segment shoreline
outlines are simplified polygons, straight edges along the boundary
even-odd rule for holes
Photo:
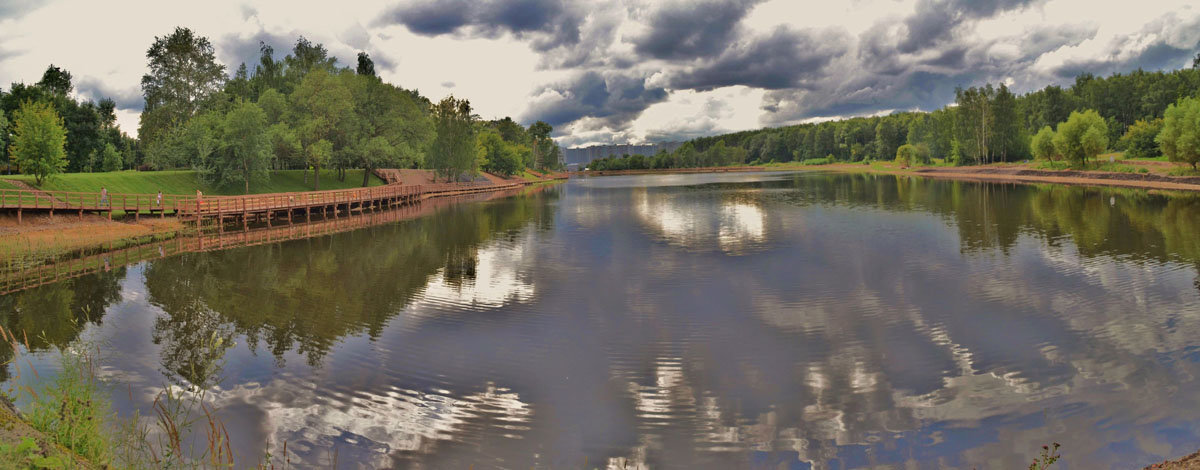
[[[76,213],[74,209],[64,207],[59,215],[52,212],[38,214],[0,213],[0,253],[7,259],[26,258],[26,262],[33,260],[46,260],[64,256],[83,255],[96,250],[111,250],[129,245],[173,238],[194,230],[194,226],[184,223],[193,219],[179,215],[135,217],[125,214],[115,218],[105,216],[101,213]],[[464,192],[492,193],[565,179],[565,174],[538,175],[537,180],[519,177],[501,177],[484,173],[490,184]],[[406,179],[428,179],[432,173],[425,170],[400,170],[406,173]],[[452,196],[458,192],[446,192],[437,194],[421,194],[419,199]],[[248,196],[259,198],[300,193],[278,193],[274,194],[253,194]],[[212,201],[241,196],[209,196]],[[154,195],[142,195],[149,201]]]
[[[667,174],[734,173],[789,171],[815,172],[820,171],[901,175],[976,182],[1000,182],[1030,184],[1053,184],[1113,187],[1174,191],[1200,191],[1200,177],[1192,176],[1177,177],[1154,174],[1131,173],[1085,170],[1051,170],[1033,169],[1021,164],[1010,164],[952,167],[917,167],[913,168],[883,167],[846,163],[819,165],[744,166],[647,170],[620,170],[580,171],[572,174],[583,176],[621,176]],[[1149,166],[1160,162],[1144,162]]]

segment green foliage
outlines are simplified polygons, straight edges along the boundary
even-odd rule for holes
[[[506,141],[499,132],[492,130],[486,130],[478,134],[479,148],[484,160],[482,167],[484,171],[510,176],[519,173],[525,167],[519,148],[516,144]]]
[[[66,132],[63,128],[61,119],[47,103],[26,102],[14,116],[12,141],[9,147],[10,157],[24,174],[34,175],[38,185],[51,176],[61,172],[68,166],[65,156]]]
[[[92,361],[88,355],[62,350],[61,355],[62,370],[47,388],[38,393],[26,415],[31,426],[45,434],[50,439],[93,463],[102,465],[110,460],[111,445],[104,428],[104,420],[111,412],[108,403],[104,401],[94,374]]]
[[[6,468],[21,470],[62,469],[70,468],[70,462],[61,455],[46,455],[34,439],[30,437],[23,437],[20,443],[14,444],[0,444],[0,461],[5,463]]]
[[[255,103],[239,100],[214,129],[214,140],[219,143],[215,150],[206,154],[199,162],[198,169],[203,180],[214,186],[225,186],[241,182],[245,193],[250,193],[250,182],[260,182],[269,179],[269,169],[271,144],[267,130],[265,113]]]
[[[1045,126],[1034,136],[1031,145],[1034,157],[1040,160],[1045,160],[1049,161],[1056,160],[1061,157],[1057,152],[1054,142],[1054,132],[1050,126]]]
[[[371,74],[342,73],[339,77],[346,86],[354,100],[353,113],[344,127],[347,151],[346,158],[341,161],[342,168],[353,167],[372,169],[389,167],[398,168],[414,168],[424,161],[423,151],[428,145],[433,136],[433,125],[429,118],[409,93],[402,89],[386,83]]]
[[[187,28],[178,27],[169,35],[156,38],[146,54],[149,72],[142,77],[141,85],[146,105],[140,117],[139,137],[145,144],[154,144],[172,129],[184,123],[208,104],[209,100],[220,92],[225,79],[225,67],[216,61],[214,48],[207,38],[197,35]]]
[[[1157,138],[1161,151],[1170,161],[1188,163],[1195,169],[1200,161],[1200,98],[1185,98],[1169,106],[1165,112],[1162,129]]]
[[[340,151],[345,144],[344,127],[353,116],[353,98],[343,81],[330,74],[323,68],[317,68],[310,73],[307,73],[289,97],[298,135],[307,157],[307,163],[313,167],[316,175],[323,164],[329,163],[336,151]],[[320,189],[319,178],[314,178],[314,189]]]
[[[897,149],[895,155],[895,161],[904,167],[915,166],[924,162],[921,155],[922,152],[918,149],[918,147],[911,144],[904,144]]]
[[[821,158],[815,158],[807,159],[800,161],[800,164],[808,166],[817,165],[824,165],[834,163],[832,156],[829,156]]]
[[[123,159],[121,155],[111,143],[106,144],[103,152],[101,155],[101,160],[100,165],[101,171],[108,172],[116,171],[120,170],[123,163]]]
[[[1087,110],[1083,112],[1072,112],[1066,121],[1058,125],[1053,140],[1056,151],[1074,165],[1082,167],[1087,165],[1089,159],[1093,159],[1108,147],[1108,133],[1106,121],[1096,112],[1092,110]]]
[[[478,150],[476,146],[474,121],[469,102],[449,96],[437,104],[433,110],[433,116],[436,134],[429,151],[427,164],[440,176],[449,179],[458,177],[464,174],[474,175],[478,168]]]
[[[10,125],[2,108],[0,111],[0,156],[7,155],[8,141],[8,130]]]
[[[1142,159],[1155,158],[1160,156],[1160,149],[1156,139],[1163,127],[1163,119],[1159,118],[1150,121],[1138,120],[1132,125],[1120,139],[1121,144],[1125,149],[1125,158]]]

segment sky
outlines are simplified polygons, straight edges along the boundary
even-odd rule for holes
[[[301,35],[325,45],[342,65],[352,65],[359,50],[370,53],[382,78],[436,100],[451,94],[470,100],[477,113],[487,119],[509,116],[525,124],[542,119],[555,127],[554,137],[562,146],[673,141],[734,131],[896,111],[937,109],[953,101],[955,87],[1004,82],[1020,94],[1052,84],[1069,85],[1079,73],[1107,74],[1135,70],[1176,69],[1190,65],[1200,46],[1200,5],[1193,0],[579,0],[405,0],[401,1],[211,0],[199,2],[56,0],[0,0],[0,89],[14,82],[35,83],[51,62],[73,73],[77,97],[94,100],[111,96],[118,105],[118,124],[133,136],[143,104],[139,83],[146,70],[145,53],[155,38],[183,25],[210,39],[230,74],[241,63],[256,64],[260,40],[272,46],[281,57]]]

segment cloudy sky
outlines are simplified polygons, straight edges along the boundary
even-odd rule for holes
[[[553,124],[561,145],[675,140],[716,133],[838,117],[940,107],[952,100],[954,87],[1004,81],[1021,93],[1053,83],[1068,84],[1082,71],[1104,74],[1135,69],[1172,69],[1189,65],[1200,44],[1200,6],[1193,0],[696,0],[407,0],[399,1],[210,0],[203,2],[56,0],[0,0],[0,84],[36,81],[50,62],[74,73],[77,95],[90,99],[111,96],[119,105],[119,124],[134,135],[142,102],[138,81],[146,70],[144,53],[156,37],[168,34],[178,24],[211,38],[219,59],[232,71],[242,61],[254,63],[261,40],[283,55],[300,34],[325,45],[346,65],[360,49],[370,53],[384,79],[437,99],[449,94],[468,98],[484,118],[510,116],[526,124],[541,119]]]

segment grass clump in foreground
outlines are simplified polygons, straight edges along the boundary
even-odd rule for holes
[[[269,452],[253,464],[236,467],[228,432],[206,400],[205,390],[212,384],[187,384],[185,388],[167,385],[153,402],[154,417],[145,420],[136,412],[125,420],[118,417],[107,400],[104,385],[96,376],[95,360],[97,348],[77,339],[71,346],[58,349],[62,372],[40,388],[22,384],[8,393],[25,394],[28,402],[24,421],[4,408],[0,410],[0,417],[6,416],[14,422],[0,428],[0,468],[37,469],[82,468],[160,469],[275,468],[275,461],[289,462],[285,443],[283,456],[272,456]],[[0,335],[13,349],[13,383],[21,383],[22,373],[38,374],[29,360],[21,361],[22,344],[28,351],[28,342],[20,342],[13,333],[0,327]],[[221,368],[218,359],[197,366],[213,381]],[[214,335],[211,340],[217,348],[222,340]],[[3,429],[17,429],[6,434]]]
[[[103,187],[113,194],[155,194],[161,190],[164,194],[193,195],[198,189],[209,195],[243,195],[242,186],[215,187],[203,184],[195,170],[170,170],[166,171],[123,171],[99,173],[69,173],[57,175],[37,186],[32,175],[0,175],[0,184],[12,185],[3,180],[19,181],[49,191],[64,191],[98,193]],[[273,170],[268,181],[251,185],[250,189],[252,194],[312,191],[313,187],[311,171],[299,170]],[[322,170],[320,176],[321,190],[361,188],[364,170],[346,170],[346,178],[339,182],[336,170]],[[385,183],[372,174],[369,179],[369,186],[378,186]]]

